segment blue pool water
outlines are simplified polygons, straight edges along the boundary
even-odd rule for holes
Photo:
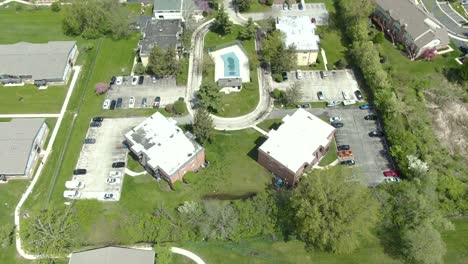
[[[240,71],[239,60],[233,51],[225,54],[221,55],[224,65],[224,77],[239,77],[240,75]]]

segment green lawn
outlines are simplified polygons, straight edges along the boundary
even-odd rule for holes
[[[347,49],[344,45],[341,32],[339,29],[335,29],[331,27],[327,26],[319,26],[317,32],[320,37],[320,48],[325,50],[326,58],[327,56],[328,68],[329,70],[333,69],[334,64],[339,60],[345,56]],[[320,63],[324,63],[321,55],[319,57]]]
[[[267,132],[271,130],[271,129],[275,129],[275,130],[279,128],[279,127],[282,123],[282,119],[278,118],[279,119],[271,119],[260,122],[262,123],[257,124],[257,128],[258,127],[262,129]]]
[[[132,155],[128,154],[127,165],[126,167],[130,170],[131,170],[137,173],[142,172],[145,170],[143,166],[137,161],[139,160],[134,159]]]
[[[445,256],[445,263],[456,264],[462,264],[467,262],[468,256],[468,244],[466,243],[466,239],[468,236],[468,218],[453,218],[449,219],[455,224],[455,230],[443,233],[442,236],[447,246],[447,253]]]
[[[338,157],[336,150],[336,144],[335,140],[332,140],[329,149],[326,154],[320,161],[318,165],[321,166],[326,166],[328,165],[337,159]]]
[[[257,105],[259,100],[257,68],[257,56],[256,54],[254,40],[242,41],[241,42],[247,53],[250,64],[250,76],[251,82],[243,84],[242,91],[238,93],[224,94],[222,96],[222,109],[216,114],[225,117],[233,117],[245,115],[253,111]],[[213,32],[207,32],[204,43],[205,47],[203,79],[214,80],[214,64],[208,53],[208,50],[220,45],[233,42],[237,39],[238,33],[242,27],[238,25],[233,25],[231,34],[223,36]]]
[[[187,84],[188,74],[189,62],[189,58],[185,57],[182,57],[179,62],[179,70],[176,76],[176,84],[179,85],[185,85]]]
[[[260,3],[260,0],[252,0],[251,3],[249,10],[241,13],[255,13],[266,12],[271,11],[271,6],[270,6]]]
[[[0,96],[2,99],[2,104],[0,104],[0,113],[5,114],[14,114],[37,113],[59,113],[64,101],[68,88],[63,86],[49,86],[49,88],[45,90],[39,90],[35,85],[24,85],[26,86],[14,87],[10,87],[0,86]]]

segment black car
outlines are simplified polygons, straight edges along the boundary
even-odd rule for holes
[[[141,85],[143,84],[144,80],[144,76],[139,76],[138,80],[138,84]]]
[[[114,76],[112,76],[109,84],[111,85],[115,84],[116,80],[116,77]]]
[[[100,127],[103,125],[101,124],[103,123],[94,121],[90,123],[90,127]]]
[[[73,175],[85,175],[87,172],[87,170],[85,169],[76,169],[73,171]]]
[[[319,100],[324,100],[324,97],[322,91],[318,91],[320,92],[317,92],[317,96]]]
[[[122,107],[122,100],[123,102],[122,98],[118,98],[117,100],[116,107],[117,109],[121,109]]]
[[[86,144],[95,144],[96,140],[96,139],[91,138],[87,138],[83,141],[85,145]]]
[[[303,10],[303,6],[302,3],[299,3],[298,5],[298,9],[301,10]]]
[[[112,168],[120,168],[125,167],[125,162],[116,162],[112,163]]]
[[[358,90],[357,89],[354,93],[356,97],[358,100],[362,100],[363,98],[362,93]]]
[[[112,100],[110,106],[111,107],[108,109],[113,110],[116,108],[116,100]]]
[[[146,108],[147,106],[147,98],[143,98],[141,102],[141,108]]]
[[[350,166],[355,165],[355,161],[353,160],[344,160],[339,163],[342,165],[346,165]]]
[[[369,136],[372,137],[383,137],[384,135],[385,134],[381,131],[371,131],[370,133],[369,131]]]
[[[332,125],[332,126],[336,128],[340,128],[344,126],[344,124],[343,123],[335,122],[330,124]]]
[[[375,115],[367,115],[363,118],[366,120],[377,120],[377,116]]]
[[[161,99],[158,95],[156,98],[155,96],[154,105],[153,103],[153,108],[158,108],[160,107],[160,103]]]
[[[288,80],[288,76],[287,72],[282,72],[282,75],[283,81],[287,81]]]
[[[350,150],[350,146],[348,145],[338,145],[337,148],[338,151],[346,150]]]
[[[105,119],[102,117],[95,117],[91,120],[94,121],[101,122]]]

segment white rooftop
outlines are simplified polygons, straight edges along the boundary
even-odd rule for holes
[[[329,142],[328,137],[335,129],[331,125],[301,108],[291,116],[287,115],[282,119],[283,123],[277,130],[272,130],[267,134],[268,140],[258,148],[295,173],[301,168],[305,162],[310,163],[314,158],[314,153],[321,147],[327,146]]]
[[[148,158],[147,164],[155,170],[159,168],[170,176],[172,175],[202,149],[200,145],[188,138],[180,128],[176,126],[176,122],[174,119],[165,117],[158,112],[155,113],[126,134],[124,138],[133,143],[131,149],[134,153],[144,153]]]
[[[286,37],[285,42],[286,46],[294,45],[297,50],[310,50],[319,51],[318,43],[320,42],[319,36],[315,35],[316,25],[311,21],[310,17],[306,16],[283,16],[277,18],[276,25],[276,29],[280,30],[281,32],[285,33]]]

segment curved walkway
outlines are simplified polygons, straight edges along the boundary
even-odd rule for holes
[[[133,177],[141,175],[144,175],[148,173],[146,171],[140,172],[135,172],[127,168],[125,168],[125,174],[126,174]]]
[[[452,18],[444,11],[436,0],[420,0],[421,3],[426,12],[430,14],[441,24],[448,30],[450,38],[451,37],[468,43],[468,28],[463,28]]]
[[[200,264],[206,264],[200,257],[195,254],[191,252],[190,251],[175,247],[172,247],[171,250],[174,253],[182,255],[187,257],[193,260],[195,263]]]
[[[215,115],[211,115],[216,130],[239,130],[248,128],[260,122],[266,118],[273,109],[273,102],[270,96],[271,78],[269,70],[265,70],[259,66],[257,69],[259,88],[259,101],[254,111],[244,116],[229,118],[220,117]],[[186,97],[190,99],[186,101],[189,114],[193,117],[194,111],[191,107],[190,103],[194,101],[194,94],[199,88],[202,82],[203,53],[204,49],[204,38],[215,19],[211,19],[196,29],[192,36],[193,50],[190,55],[189,66],[189,72]],[[237,24],[244,24],[247,20],[234,11],[230,0],[224,0],[226,10],[231,20]],[[254,43],[257,51],[261,50],[261,43],[257,36]]]

